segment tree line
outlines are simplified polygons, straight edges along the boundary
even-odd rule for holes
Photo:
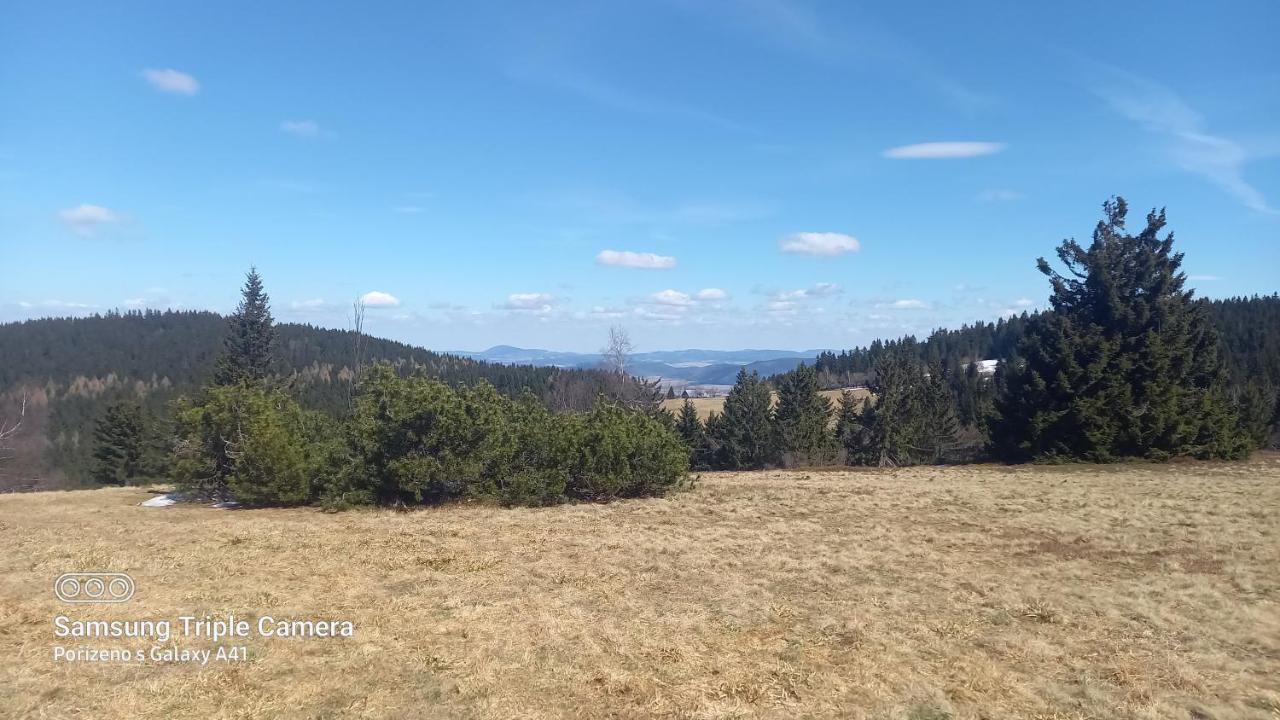
[[[208,367],[211,383],[154,413],[131,402],[112,403],[97,418],[92,446],[93,477],[103,484],[172,475],[191,491],[263,504],[425,503],[480,496],[523,505],[657,494],[680,483],[687,469],[736,469],[845,463],[884,466],[991,459],[1009,462],[1241,457],[1273,439],[1280,416],[1280,297],[1204,302],[1188,289],[1163,211],[1152,211],[1136,235],[1126,229],[1127,205],[1119,197],[1107,202],[1088,248],[1068,239],[1057,248],[1057,267],[1041,258],[1036,265],[1049,281],[1051,310],[935,334],[921,343],[910,337],[819,358],[817,363],[768,379],[743,369],[720,411],[702,422],[688,398],[676,415],[661,410],[656,385],[626,376],[626,333],[611,332],[608,368],[576,375],[593,394],[562,403],[551,393],[558,370],[493,369],[485,364],[431,354],[419,361],[373,359],[325,408],[307,397],[316,385],[278,372],[282,336],[256,272],[249,273],[240,307],[226,322],[225,344]],[[838,374],[859,374],[868,393],[843,392],[835,404],[820,393],[826,381]],[[976,360],[999,355],[994,377],[980,373]],[[361,348],[359,332],[345,335]]]
[[[48,318],[0,325],[0,417],[16,407],[25,393],[30,399],[22,432],[13,438],[12,458],[3,468],[18,484],[26,478],[61,476],[65,487],[95,482],[97,423],[112,406],[124,424],[137,423],[143,430],[136,476],[161,477],[166,456],[165,443],[173,429],[173,403],[179,396],[195,394],[216,372],[229,319],[211,311],[145,311],[109,312],[78,318]],[[591,409],[599,395],[643,398],[652,388],[603,370],[584,370],[498,364],[431,351],[351,330],[337,330],[290,323],[273,323],[275,337],[267,373],[283,384],[303,409],[317,411],[339,420],[350,416],[352,391],[360,366],[386,361],[401,375],[423,374],[451,384],[487,381],[504,395],[515,397],[529,392],[552,411]]]
[[[136,407],[125,402],[109,406],[95,425],[94,478],[103,485],[136,482],[160,468],[188,495],[256,506],[320,504],[331,507],[371,504],[398,506],[487,497],[506,504],[543,505],[572,500],[595,501],[660,494],[686,480],[687,453],[658,408],[658,394],[652,385],[634,381],[619,370],[598,372],[603,387],[628,389],[622,396],[598,395],[589,409],[552,411],[531,389],[507,395],[486,378],[449,382],[424,370],[377,360],[363,369],[354,386],[349,411],[341,417],[302,407],[289,379],[275,374],[279,337],[260,275],[249,272],[240,304],[228,319],[222,348],[208,385],[174,402],[172,424],[165,432],[149,427]],[[149,455],[150,439],[164,437]]]
[[[696,468],[731,469],[828,462],[837,457],[846,463],[884,466],[988,458],[1012,462],[1077,460],[1102,462],[1126,459],[1237,458],[1274,440],[1280,418],[1280,296],[1205,302],[1186,289],[1181,254],[1174,251],[1164,211],[1151,211],[1138,234],[1126,231],[1127,204],[1121,197],[1108,201],[1088,248],[1068,239],[1056,249],[1061,271],[1042,258],[1036,263],[1051,285],[1050,310],[933,334],[923,343],[908,337],[837,354],[823,353],[812,368],[804,366],[766,381],[742,371],[721,412],[701,423],[691,401],[686,399],[676,422]],[[830,382],[865,384],[871,395],[861,400],[845,391],[836,409],[818,391]],[[999,361],[993,378],[984,377],[976,362],[993,357]]]

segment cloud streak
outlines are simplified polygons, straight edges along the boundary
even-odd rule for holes
[[[947,141],[945,142],[931,142],[905,145],[887,149],[882,153],[883,157],[894,159],[950,159],[978,157],[1002,152],[1006,147],[1005,143],[978,141]]]
[[[1199,175],[1238,200],[1242,205],[1257,212],[1276,214],[1277,210],[1269,205],[1262,193],[1243,178],[1244,165],[1255,157],[1241,145],[1226,138],[1209,132],[1202,117],[1173,91],[1162,85],[1114,68],[1107,68],[1112,79],[1111,84],[1093,90],[1119,114],[1160,139],[1169,159],[1181,169]]]

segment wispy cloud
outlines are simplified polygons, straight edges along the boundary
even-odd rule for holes
[[[157,90],[169,93],[189,96],[193,96],[199,92],[200,84],[192,75],[172,69],[147,69],[142,72],[142,77]]]
[[[984,202],[1010,202],[1023,199],[1026,195],[1017,191],[1005,189],[987,189],[978,194],[977,198]]]
[[[789,253],[829,257],[860,250],[860,242],[853,236],[841,233],[829,232],[799,232],[782,238],[779,242],[779,246],[782,252]]]
[[[601,265],[648,269],[668,269],[676,266],[676,258],[648,252],[643,252],[604,250],[595,257],[596,263]]]
[[[103,226],[115,224],[120,222],[124,219],[119,213],[102,206],[90,204],[82,204],[75,207],[62,210],[58,214],[61,221],[75,233],[84,237],[92,236]]]
[[[330,139],[336,135],[332,132],[321,128],[315,121],[309,120],[288,120],[281,122],[280,127],[281,131],[302,139]]]
[[[986,98],[955,79],[923,51],[875,19],[846,3],[841,5],[845,14],[855,14],[851,22],[837,23],[803,3],[790,0],[745,0],[741,2],[684,2],[679,4],[690,10],[716,16],[727,24],[771,45],[820,63],[846,68],[887,70],[936,94],[952,105],[970,112],[987,102]]]
[[[507,301],[502,307],[508,310],[520,312],[540,312],[545,313],[550,311],[557,300],[553,295],[545,293],[513,293],[508,295]]]
[[[98,307],[97,305],[75,302],[59,300],[46,300],[42,301],[22,301],[18,302],[19,307],[30,310],[61,310],[80,311],[94,309]]]
[[[337,310],[335,305],[321,298],[313,298],[311,299],[299,300],[291,302],[289,308],[292,312],[299,314],[308,314],[326,312]]]
[[[728,295],[725,290],[718,288],[706,288],[697,292],[695,296],[697,300],[706,301],[714,301],[727,299]]]
[[[1212,275],[1190,275],[1187,279],[1192,281],[1211,282],[1223,280],[1220,276]]]
[[[1243,170],[1246,163],[1260,155],[1229,139],[1209,132],[1202,117],[1170,88],[1118,69],[1102,66],[1111,81],[1093,91],[1118,113],[1160,139],[1168,158],[1181,169],[1199,175],[1234,197],[1247,208],[1260,212],[1273,214],[1278,212],[1268,204],[1262,193],[1244,179]]]
[[[1001,152],[1007,147],[1004,143],[979,141],[948,141],[944,142],[932,142],[913,144],[890,148],[882,152],[883,157],[894,159],[943,159],[966,158],[989,155]]]
[[[606,108],[626,113],[693,122],[734,132],[754,132],[751,128],[729,118],[692,106],[647,96],[627,90],[605,81],[591,77],[579,72],[545,66],[535,61],[507,68],[508,76],[521,81],[550,88],[579,97]]]

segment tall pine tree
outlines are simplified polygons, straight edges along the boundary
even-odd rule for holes
[[[675,423],[676,431],[690,451],[691,466],[696,469],[708,467],[710,462],[706,452],[706,435],[704,427],[691,400],[686,397],[683,402]]]
[[[1247,452],[1249,442],[1230,401],[1216,333],[1207,316],[1204,304],[1193,301],[1193,292],[1184,289],[1183,254],[1173,252],[1173,233],[1159,236],[1167,221],[1163,210],[1148,213],[1145,227],[1136,236],[1125,231],[1127,204],[1119,197],[1104,203],[1104,214],[1087,249],[1068,238],[1056,250],[1066,274],[1057,272],[1041,257],[1037,268],[1050,279],[1052,311],[1035,318],[1019,345],[1019,357],[1002,369],[991,433],[992,449],[1005,460],[1074,459],[1103,462],[1127,458],[1165,459],[1174,456],[1237,457]]]
[[[758,469],[777,461],[777,447],[770,391],[757,372],[748,373],[744,367],[738,373],[735,384],[726,398],[722,415],[713,427],[709,421],[708,426],[717,433],[713,438],[718,448],[718,463],[727,469]]]
[[[802,363],[797,368],[777,378],[778,402],[775,415],[778,431],[779,448],[789,463],[808,464],[824,464],[833,460],[834,450],[833,436],[828,429],[832,408],[830,399],[820,394],[816,372],[813,367]]]
[[[140,409],[135,403],[119,402],[109,406],[97,422],[94,432],[95,443],[93,453],[95,464],[91,475],[96,482],[106,485],[124,485],[142,476],[145,447],[145,431]]]
[[[276,333],[269,303],[269,297],[264,289],[261,277],[255,268],[250,269],[242,290],[242,298],[234,314],[228,318],[228,329],[213,381],[218,385],[231,385],[246,382],[254,383],[263,381],[270,375],[274,362]]]

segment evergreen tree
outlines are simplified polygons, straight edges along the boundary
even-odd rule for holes
[[[957,406],[944,363],[940,359],[933,366],[921,388],[922,430],[922,438],[931,455],[929,462],[942,462],[948,453],[956,448],[960,424],[957,415]]]
[[[1051,280],[1053,312],[1035,317],[1019,346],[1020,360],[1005,366],[992,431],[992,448],[999,456],[1012,461],[1061,458],[1103,462],[1126,458],[1166,459],[1173,456],[1238,457],[1246,452],[1250,443],[1230,400],[1216,333],[1204,307],[1183,287],[1182,254],[1173,252],[1173,234],[1159,235],[1166,223],[1164,210],[1148,213],[1144,230],[1135,235],[1125,232],[1126,204],[1121,197],[1104,203],[1104,213],[1087,250],[1068,238],[1056,250],[1067,274],[1057,272],[1041,257],[1037,268]]]
[[[218,385],[230,385],[246,382],[260,382],[266,379],[273,369],[276,335],[273,318],[270,311],[269,298],[264,289],[261,277],[255,268],[250,269],[242,290],[242,299],[233,315],[228,318],[228,328],[224,341],[223,350],[217,365],[214,382]]]
[[[866,407],[866,401],[858,399],[852,390],[843,390],[838,401],[837,418],[834,436],[837,443],[844,449],[846,462],[853,462],[853,459],[863,454],[863,433],[862,414]]]
[[[830,462],[834,453],[833,438],[828,429],[832,409],[830,399],[820,394],[816,372],[813,367],[802,363],[797,368],[777,378],[778,403],[775,415],[777,425],[779,448],[787,457],[788,461],[803,464],[824,464]]]
[[[690,451],[691,465],[695,468],[709,467],[710,461],[706,456],[705,449],[706,444],[705,429],[691,400],[685,398],[675,422],[676,431]]]
[[[721,420],[716,425],[720,465],[727,469],[758,469],[777,461],[777,447],[770,390],[756,371],[748,373],[744,367],[738,373],[735,384],[726,399]]]
[[[954,411],[954,402],[940,369],[928,373],[909,349],[898,349],[881,356],[873,370],[874,379],[868,387],[875,398],[874,404],[867,402],[857,418],[856,432],[847,425],[853,420],[846,420],[845,436],[849,462],[888,467],[940,461],[947,450],[954,446],[957,427]]]
[[[135,403],[119,402],[109,406],[97,422],[94,432],[95,445],[92,453],[95,461],[92,477],[96,482],[106,485],[124,485],[143,476],[143,464],[146,440],[144,426],[140,409]]]

